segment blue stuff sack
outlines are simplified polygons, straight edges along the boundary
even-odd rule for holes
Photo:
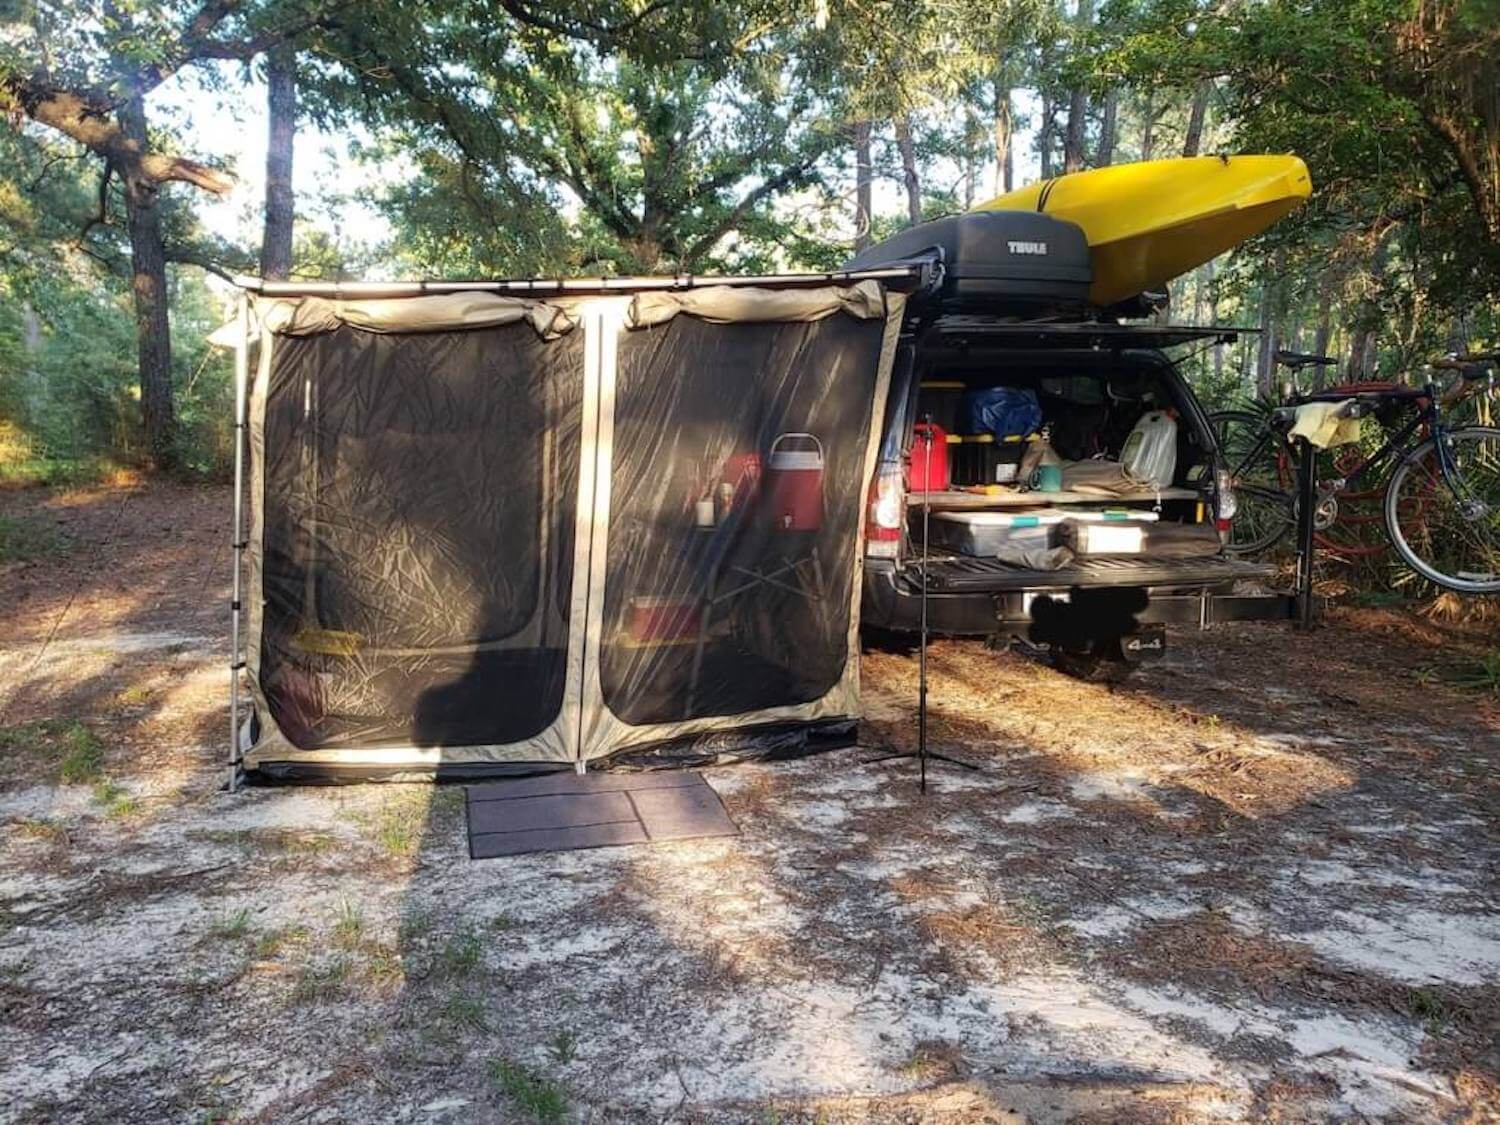
[[[1038,430],[1042,423],[1042,414],[1035,391],[1023,388],[995,387],[965,393],[963,401],[960,432],[968,435],[991,434],[999,441],[1009,437],[1024,437]]]

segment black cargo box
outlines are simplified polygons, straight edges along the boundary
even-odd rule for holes
[[[941,254],[945,277],[935,297],[944,308],[1029,314],[1078,310],[1086,306],[1092,277],[1090,251],[1080,226],[1039,213],[1024,211],[968,212],[920,224],[870,247],[845,264],[845,269],[864,269]]]

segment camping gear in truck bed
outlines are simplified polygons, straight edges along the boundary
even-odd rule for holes
[[[1100,523],[1069,519],[1057,528],[1057,544],[1067,547],[1080,556],[1114,555],[1121,554],[1157,558],[1205,558],[1218,555],[1223,551],[1220,536],[1213,524],[1192,524],[1136,519],[1120,522]]]
[[[931,513],[929,527],[930,542],[934,548],[977,557],[994,557],[1007,548],[1044,548],[1054,545],[1054,530],[1066,518],[1063,512],[1042,510],[1030,512],[1011,512],[989,511],[957,512],[942,511]]]
[[[1020,437],[1000,441],[990,434],[948,435],[951,482],[955,486],[973,486],[1012,482],[1016,480],[1025,442]]]
[[[1008,550],[1016,548],[1032,549],[1062,545],[1058,532],[1067,521],[1115,526],[1133,526],[1158,520],[1155,512],[1145,511],[1039,508],[1026,511],[936,511],[930,517],[930,536],[933,547],[975,557],[995,557]]]

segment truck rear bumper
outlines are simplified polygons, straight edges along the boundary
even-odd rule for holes
[[[1232,593],[1235,581],[1269,577],[1273,568],[1229,560],[1163,560],[1164,566],[1136,567],[1130,575],[1116,568],[1095,573],[1093,581],[1068,571],[1046,574],[1021,571],[982,577],[978,568],[963,568],[956,582],[942,582],[934,566],[928,597],[929,631],[940,634],[1027,636],[1035,623],[1038,609],[1044,619],[1064,601],[1097,599],[1115,590],[1134,624],[1170,623],[1202,626],[1239,620],[1283,620],[1295,617],[1295,599],[1289,595]],[[920,572],[902,571],[890,560],[865,560],[862,622],[867,626],[898,632],[916,632],[920,623]],[[1192,571],[1170,564],[1194,562]],[[982,564],[987,560],[963,560]]]

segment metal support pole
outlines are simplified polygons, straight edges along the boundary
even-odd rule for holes
[[[1317,490],[1316,451],[1306,439],[1300,437],[1297,441],[1299,476],[1298,539],[1299,551],[1297,565],[1298,626],[1302,629],[1312,629],[1314,622],[1313,568],[1316,545],[1315,536],[1318,503]]]
[[[234,427],[234,462],[233,523],[231,549],[232,565],[230,684],[230,735],[228,792],[235,793],[239,778],[241,756],[239,742],[240,714],[240,674],[243,667],[241,639],[242,581],[244,464],[247,421],[247,398],[249,355],[249,294],[240,293],[238,314],[240,335],[235,354]]]

